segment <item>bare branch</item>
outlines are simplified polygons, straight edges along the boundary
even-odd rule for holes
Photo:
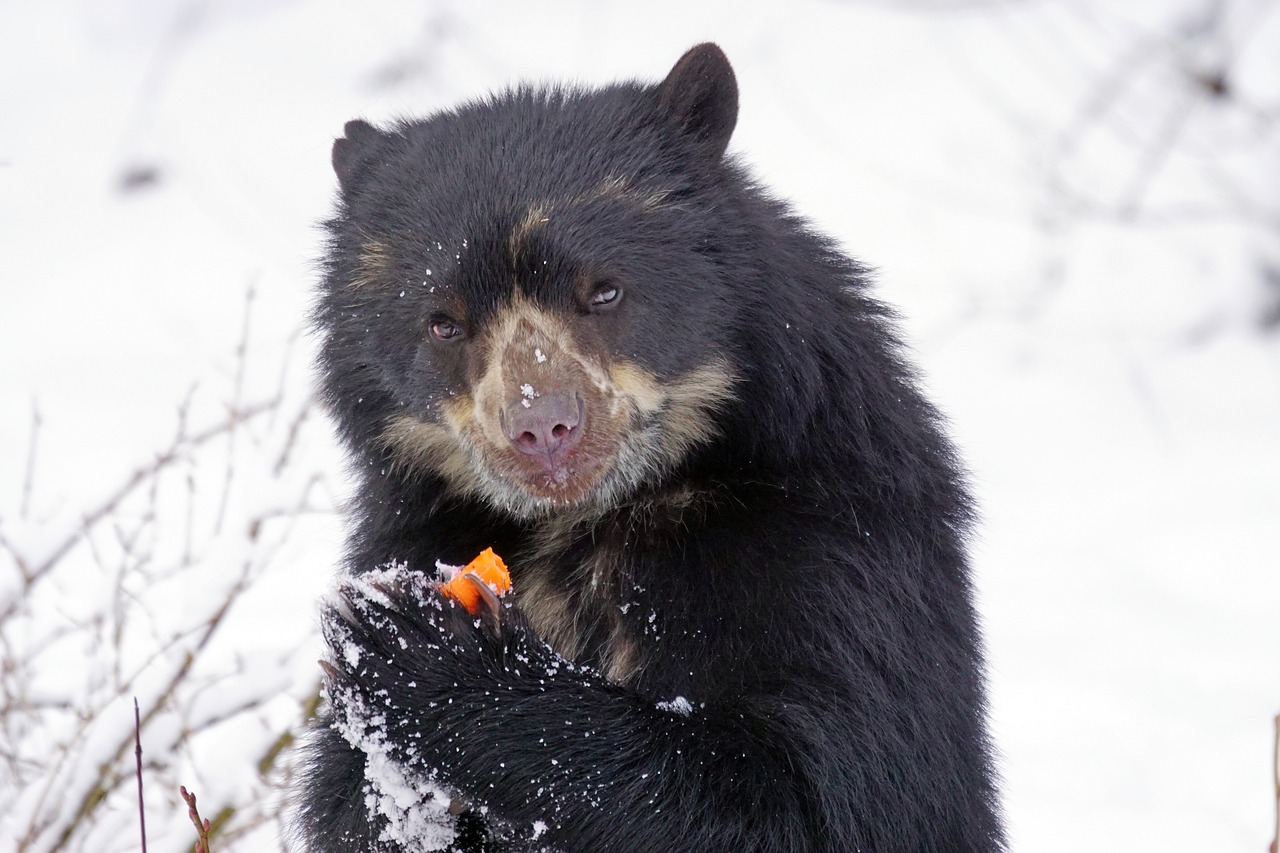
[[[135,757],[138,793],[138,804],[141,839],[141,853],[147,853],[147,848],[145,814],[145,808],[143,796],[143,774],[140,711],[136,695],[134,699],[135,723]]]
[[[253,302],[256,294],[255,283],[251,280],[246,289],[242,319],[240,338],[236,348],[236,369],[232,395],[231,410],[235,412],[240,406],[243,398]],[[227,458],[219,507],[214,526],[215,535],[221,532],[225,517],[234,477],[234,460],[238,431],[232,430],[227,432]]]
[[[209,841],[210,821],[206,819],[202,820],[198,811],[195,793],[189,792],[183,785],[180,789],[180,794],[188,806],[188,815],[197,832],[197,841],[195,847],[195,853],[209,853]]]
[[[115,511],[125,499],[141,486],[147,484],[159,473],[180,457],[182,453],[199,447],[274,409],[280,401],[276,398],[231,411],[225,420],[201,432],[185,438],[178,438],[149,464],[135,471],[118,489],[91,511],[85,514],[76,530],[55,547],[41,563],[24,577],[28,586],[36,582],[49,571],[89,534],[92,529]],[[0,620],[10,616],[16,606],[16,602],[0,613]]]
[[[1275,825],[1275,835],[1271,847],[1272,853],[1280,853],[1280,714],[1274,718],[1273,774],[1274,790],[1276,802]]]

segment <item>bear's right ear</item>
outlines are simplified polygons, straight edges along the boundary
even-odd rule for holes
[[[376,149],[385,136],[364,120],[351,120],[344,125],[344,137],[337,138],[332,146],[331,161],[343,195],[350,193],[358,179],[371,163]]]
[[[726,55],[715,43],[698,44],[684,54],[657,88],[660,113],[669,125],[679,133],[696,141],[712,160],[719,160],[723,155],[736,124],[738,109],[738,92],[735,75]]]

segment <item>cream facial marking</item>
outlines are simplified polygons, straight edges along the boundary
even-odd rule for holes
[[[597,514],[618,505],[645,482],[654,482],[716,433],[715,413],[733,398],[736,377],[727,362],[717,360],[680,376],[663,379],[634,362],[587,351],[575,340],[568,318],[540,307],[519,292],[498,311],[473,342],[478,356],[468,391],[440,405],[438,421],[403,415],[389,421],[382,438],[399,465],[440,475],[451,491],[476,495],[517,517],[538,517],[575,508]],[[577,430],[570,440],[545,452],[531,449],[522,425],[539,410],[563,421],[551,421],[559,432]]]

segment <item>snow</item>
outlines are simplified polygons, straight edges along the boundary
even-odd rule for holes
[[[437,559],[435,563],[435,567],[441,581],[446,583],[452,580],[465,566],[447,564]]]
[[[377,690],[371,703],[357,691],[348,689],[333,697],[338,712],[334,717],[335,728],[347,742],[365,755],[365,800],[368,810],[387,819],[380,833],[381,840],[427,851],[446,849],[456,835],[449,808],[452,798],[448,791],[433,782],[434,771],[420,764],[420,759],[410,758],[408,766],[393,753],[388,738],[386,713],[376,703],[388,702],[385,691]],[[337,591],[328,598],[328,607],[347,615],[353,607],[357,612],[345,618],[359,618],[372,612],[371,604],[387,609],[394,606],[384,590],[407,583],[414,589],[427,589],[427,577],[396,562],[357,576],[342,576]],[[361,653],[340,622],[333,622],[326,630],[331,650],[336,651],[353,667],[358,664]],[[387,624],[385,629],[395,631],[394,625]],[[400,642],[403,648],[406,642],[402,636]]]
[[[660,710],[676,715],[688,717],[692,712],[692,705],[688,699],[682,696],[676,696],[672,700],[656,702],[656,707]]]
[[[301,333],[333,189],[328,147],[346,120],[423,113],[517,80],[660,78],[685,48],[709,37],[725,47],[739,76],[742,115],[731,147],[776,191],[876,269],[881,294],[900,308],[913,351],[968,460],[985,517],[974,555],[991,672],[991,704],[1013,850],[1263,850],[1272,832],[1271,716],[1280,710],[1280,241],[1280,124],[1280,8],[1261,0],[1034,3],[625,3],[564,0],[490,8],[400,0],[369,6],[326,0],[0,3],[0,268],[6,285],[0,332],[0,743],[0,852],[137,850],[132,761],[132,695],[143,705],[150,850],[188,850],[192,836],[176,786],[195,790],[209,813],[235,808],[218,851],[279,850],[288,754],[258,770],[284,733],[295,731],[318,685],[316,608],[341,549],[342,458],[307,392],[313,340]],[[1221,97],[1207,84],[1223,68],[1229,86]]]
[[[345,713],[338,728],[345,740],[365,754],[366,804],[370,811],[387,818],[380,840],[401,844],[410,849],[429,851],[444,850],[455,837],[452,818],[449,814],[450,796],[446,790],[430,782],[423,767],[406,768],[391,755],[387,740],[385,715],[366,706],[357,694],[351,693],[342,696],[339,701]]]

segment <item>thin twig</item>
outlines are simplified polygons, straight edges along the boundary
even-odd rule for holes
[[[184,682],[200,654],[217,631],[223,620],[249,584],[253,567],[251,563],[246,563],[239,578],[229,591],[218,609],[206,622],[202,628],[202,634],[192,649],[185,652],[181,663],[169,680],[145,716],[146,723],[159,713]],[[118,784],[119,780],[100,778],[93,789],[81,801],[56,841],[54,849],[60,849],[67,841],[82,819],[96,808],[103,798],[102,791]],[[127,750],[127,739],[119,745],[112,761],[105,766],[113,766]],[[50,791],[47,786],[39,801],[41,805]],[[50,775],[50,784],[58,777],[56,773]],[[21,843],[19,849],[26,849],[27,843]],[[128,689],[132,684],[124,684],[123,688]]]
[[[141,853],[147,853],[147,847],[145,817],[145,809],[143,795],[143,775],[142,752],[140,733],[141,727],[140,710],[136,695],[134,699],[135,717],[135,752],[138,795],[138,804],[141,839]]]
[[[1273,759],[1273,769],[1276,803],[1275,836],[1271,846],[1271,853],[1280,853],[1280,714],[1274,718],[1275,732]]]
[[[188,815],[196,829],[198,837],[195,847],[195,853],[209,853],[209,843],[208,836],[210,828],[210,823],[208,819],[201,820],[197,807],[196,796],[193,792],[188,792],[185,786],[180,786],[180,794],[188,806]]]
[[[229,413],[226,419],[201,432],[175,440],[171,446],[156,456],[151,463],[138,469],[111,495],[93,510],[85,514],[77,528],[52,550],[39,565],[31,569],[22,580],[29,586],[46,574],[81,541],[92,528],[117,509],[124,499],[175,461],[182,452],[194,449],[277,407],[280,403],[280,399],[270,399]],[[0,613],[0,619],[11,614],[12,607]]]
[[[246,291],[240,337],[236,350],[236,359],[237,363],[232,395],[231,411],[239,410],[243,398],[248,352],[253,304],[256,293],[254,281],[250,281]],[[227,437],[227,459],[224,475],[223,487],[213,528],[214,536],[220,534],[225,519],[235,473],[235,464],[236,442],[239,430],[231,430],[226,433]]]
[[[280,453],[271,473],[278,478],[287,466],[298,439],[299,434],[311,410],[311,402],[307,401],[301,408],[290,424],[288,432]]]

